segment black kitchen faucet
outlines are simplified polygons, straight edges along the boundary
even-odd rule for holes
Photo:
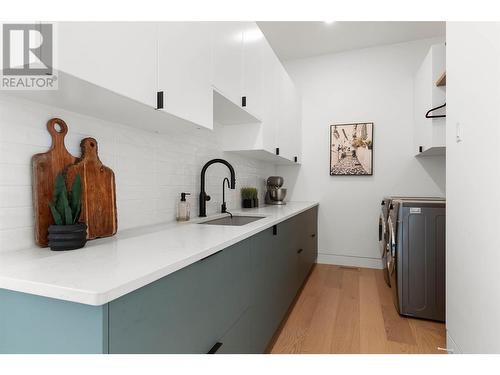
[[[236,182],[234,169],[230,163],[223,159],[214,159],[207,162],[203,167],[201,171],[201,190],[199,198],[199,217],[206,217],[206,202],[210,200],[210,196],[206,194],[205,187],[205,176],[207,168],[211,165],[215,163],[221,163],[227,166],[230,171],[230,188],[235,190],[235,182]]]

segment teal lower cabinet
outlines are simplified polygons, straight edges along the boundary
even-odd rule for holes
[[[79,353],[83,354],[108,353],[108,305],[93,306],[0,289],[0,353],[23,354],[36,354],[57,353],[64,354]]]
[[[252,353],[251,333],[252,325],[252,316],[249,308],[234,324],[224,335],[219,342],[221,344],[220,348],[215,352],[218,354],[241,354]]]
[[[0,289],[0,353],[228,353],[264,353],[316,260],[317,252],[317,208],[313,208],[204,259],[102,306],[91,306]]]
[[[223,337],[249,306],[249,287],[250,240],[247,239],[168,276],[113,301],[109,303],[109,353],[207,353]]]
[[[276,234],[278,229],[277,226],[274,228],[270,228],[254,236],[251,254],[252,280],[251,307],[250,306],[251,324],[251,353],[260,353],[264,352],[279,324],[283,316],[282,314],[283,296],[280,292],[283,287],[282,283],[284,266],[280,263],[281,254],[279,243],[281,238]]]

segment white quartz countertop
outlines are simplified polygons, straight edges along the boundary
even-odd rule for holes
[[[283,206],[270,206],[236,211],[232,214],[266,217],[242,226],[200,225],[196,222],[208,220],[206,218],[183,223],[171,223],[145,228],[124,231],[111,238],[89,241],[85,248],[72,251],[56,252],[49,249],[34,248],[0,253],[0,288],[91,305],[102,305],[157,280],[285,220],[317,205],[317,202],[288,202]],[[227,215],[215,215],[214,218]]]

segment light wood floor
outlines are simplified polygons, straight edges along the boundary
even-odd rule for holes
[[[314,269],[283,326],[270,352],[275,353],[443,353],[436,348],[445,346],[445,325],[440,323],[402,317],[397,313],[393,304],[391,291],[384,282],[382,270],[358,268],[350,268],[328,265],[317,265]]]

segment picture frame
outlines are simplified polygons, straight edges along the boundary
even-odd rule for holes
[[[330,176],[373,176],[373,140],[374,122],[358,122],[356,123],[347,123],[330,125]]]

